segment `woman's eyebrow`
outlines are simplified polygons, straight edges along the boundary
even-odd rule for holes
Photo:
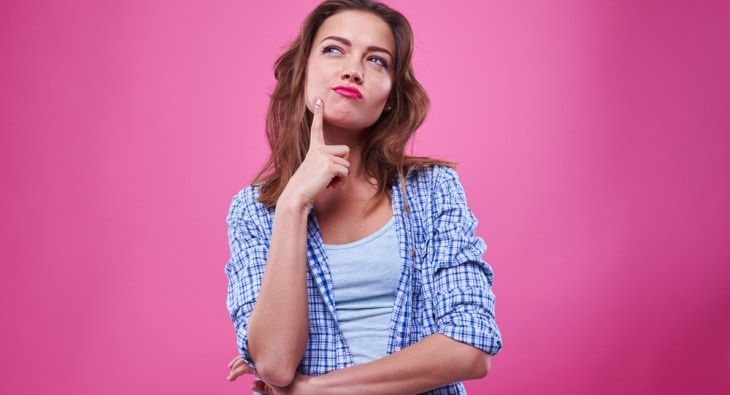
[[[321,43],[327,40],[332,40],[337,41],[347,46],[352,46],[351,41],[345,38],[337,36],[328,36],[323,38],[320,43]],[[392,59],[393,57],[392,53],[388,50],[384,48],[377,46],[368,46],[366,50],[373,52],[382,52],[388,54]]]

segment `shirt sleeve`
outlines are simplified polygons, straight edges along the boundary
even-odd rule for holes
[[[491,267],[481,258],[486,250],[485,242],[475,235],[477,221],[467,205],[464,191],[454,170],[446,169],[435,178],[433,207],[433,230],[432,239],[434,255],[433,302],[437,331],[456,340],[481,349],[492,355],[497,354],[502,347],[501,335],[495,320],[495,297],[492,291],[493,273]]]
[[[265,231],[270,225],[261,217],[266,210],[258,206],[253,188],[246,188],[233,198],[227,218],[230,253],[230,258],[226,265],[225,270],[228,280],[227,307],[235,328],[239,352],[246,363],[255,369],[250,357],[247,346],[248,337],[247,333],[248,321],[259,293],[269,248],[269,234]]]

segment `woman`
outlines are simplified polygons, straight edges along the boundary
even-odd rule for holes
[[[412,70],[413,39],[410,25],[402,15],[384,5],[367,0],[331,0],[320,5],[306,18],[298,38],[275,64],[276,84],[267,115],[267,136],[273,153],[254,183],[234,197],[228,217],[231,258],[225,269],[229,279],[228,306],[236,331],[240,355],[230,362],[230,381],[244,374],[255,374],[258,379],[252,386],[255,391],[273,394],[405,394],[410,393],[465,394],[461,381],[486,376],[492,356],[501,349],[501,337],[495,322],[491,268],[481,259],[486,245],[475,235],[476,221],[466,205],[463,189],[449,163],[404,155],[407,143],[426,115],[429,101]]]

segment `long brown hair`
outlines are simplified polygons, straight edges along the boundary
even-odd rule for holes
[[[412,29],[406,18],[400,13],[383,4],[369,0],[327,0],[314,9],[303,22],[299,35],[284,54],[279,57],[275,64],[276,85],[270,99],[266,121],[266,131],[271,151],[270,157],[252,183],[261,187],[259,201],[270,208],[275,206],[277,200],[291,177],[305,158],[309,144],[312,115],[306,107],[304,96],[307,63],[313,40],[319,28],[326,19],[340,11],[353,10],[369,12],[381,18],[390,26],[395,39],[394,82],[388,101],[392,109],[382,113],[380,117],[368,130],[369,136],[362,156],[365,173],[377,181],[377,196],[387,192],[393,186],[395,173],[403,182],[405,174],[414,169],[439,164],[453,167],[451,163],[423,157],[406,156],[407,143],[426,117],[430,104],[427,94],[415,77],[411,61],[414,47]]]

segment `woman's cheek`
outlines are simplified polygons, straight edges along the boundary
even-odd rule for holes
[[[315,101],[319,98],[326,99],[325,94],[321,88],[317,88],[322,84],[317,84],[317,81],[312,79],[308,78],[308,82],[305,86],[305,100],[307,108],[311,111],[313,111]]]

